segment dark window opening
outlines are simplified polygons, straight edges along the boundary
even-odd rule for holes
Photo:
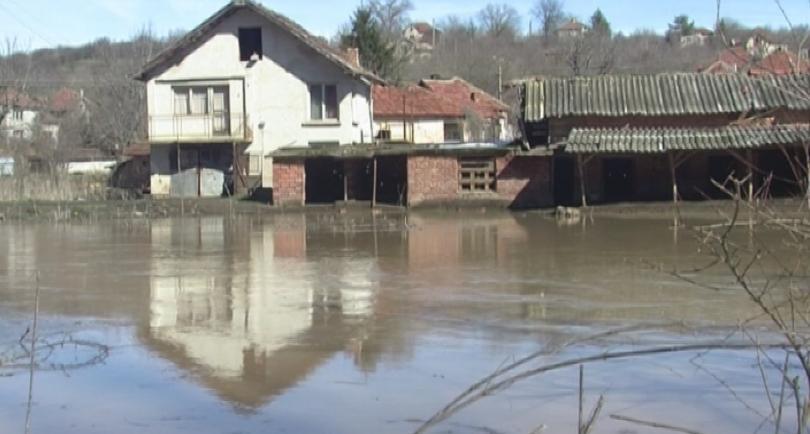
[[[444,122],[444,136],[445,142],[463,142],[463,130],[462,125],[458,122],[452,121],[454,122]]]
[[[239,38],[240,60],[243,61],[250,61],[254,54],[257,55],[261,59],[263,54],[262,41],[262,35],[261,28],[239,28]]]

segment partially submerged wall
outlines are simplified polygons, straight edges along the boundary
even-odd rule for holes
[[[274,182],[273,195],[273,203],[277,206],[303,206],[305,202],[305,165],[303,159],[280,159],[276,158],[273,162],[273,178]]]

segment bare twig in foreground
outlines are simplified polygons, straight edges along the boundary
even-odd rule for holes
[[[649,427],[656,428],[689,434],[702,434],[701,432],[685,428],[650,421],[646,421],[629,417],[616,414],[609,416],[613,419],[645,426]]]
[[[31,418],[33,394],[33,386],[34,380],[35,364],[37,333],[38,322],[39,304],[40,292],[39,275],[37,272],[35,287],[35,294],[33,318],[33,322],[31,332],[32,339],[31,340],[30,358],[29,381],[27,407],[26,416],[25,433],[30,434],[31,430]]]

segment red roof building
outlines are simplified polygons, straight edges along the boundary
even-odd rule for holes
[[[432,79],[402,87],[376,85],[373,89],[373,113],[379,139],[420,144],[480,140],[503,140],[508,110],[508,106],[491,95],[460,78],[454,78],[447,80]],[[471,124],[480,124],[487,132],[479,134]]]

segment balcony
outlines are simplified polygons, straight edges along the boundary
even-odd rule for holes
[[[247,115],[239,113],[223,113],[221,114],[187,115],[161,115],[149,116],[149,142],[154,143],[205,143],[238,142],[246,143],[252,141],[252,133]]]

